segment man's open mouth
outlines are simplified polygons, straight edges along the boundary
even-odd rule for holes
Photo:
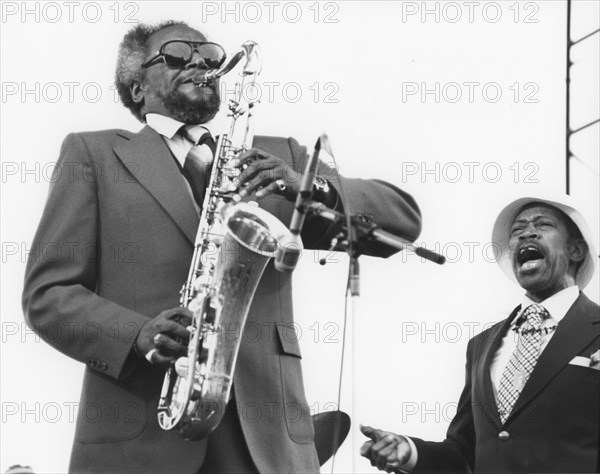
[[[544,260],[545,256],[542,250],[535,245],[531,244],[527,244],[520,248],[519,249],[517,255],[517,262],[521,269],[525,271],[531,270],[536,267]]]

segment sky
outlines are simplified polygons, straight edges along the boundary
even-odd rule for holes
[[[84,367],[39,340],[24,324],[20,303],[26,257],[45,202],[53,166],[65,136],[70,132],[114,128],[137,130],[142,126],[118,101],[112,84],[118,43],[133,23],[182,19],[231,51],[250,38],[260,45],[264,63],[254,126],[257,134],[294,137],[310,148],[323,131],[328,134],[338,170],[343,176],[384,179],[414,195],[423,214],[423,231],[416,243],[443,254],[448,262],[440,267],[406,251],[386,259],[361,257],[361,295],[347,319],[341,409],[351,414],[354,430],[360,423],[433,440],[441,440],[452,417],[464,378],[465,349],[469,338],[506,317],[519,302],[522,290],[506,278],[492,259],[490,240],[493,221],[503,206],[519,196],[559,196],[565,192],[565,126],[566,1],[511,2],[82,2],[3,2],[1,25],[2,90],[1,135],[2,185],[1,356],[2,410],[1,471],[13,464],[29,464],[39,472],[64,472],[67,467]],[[314,413],[336,408],[344,324],[344,294],[347,259],[344,255],[307,252],[296,271],[294,286],[296,330],[301,344],[306,394]],[[598,124],[572,138],[572,197],[588,219],[598,246]],[[572,129],[598,118],[598,35],[572,48]],[[337,456],[334,472],[376,472],[367,462],[354,454],[365,439],[354,431]],[[574,3],[572,39],[577,39],[598,27],[598,1],[579,1]],[[595,302],[599,300],[597,274],[585,291]],[[316,262],[323,256],[329,262],[323,267]],[[225,92],[233,86],[226,79]]]

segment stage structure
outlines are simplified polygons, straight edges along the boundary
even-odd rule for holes
[[[600,121],[600,116],[574,129],[573,128],[572,117],[571,113],[572,101],[571,93],[572,89],[571,73],[574,62],[572,60],[572,53],[573,49],[576,45],[580,45],[584,42],[594,41],[600,31],[599,27],[573,41],[571,32],[574,20],[573,9],[573,0],[567,0],[567,41],[566,64],[566,176],[566,193],[571,195],[571,162],[572,158],[582,161],[582,158],[573,153],[572,148],[571,138],[575,135],[593,126],[597,125]],[[597,163],[599,159],[597,155],[595,159]],[[595,61],[598,61],[596,56]]]

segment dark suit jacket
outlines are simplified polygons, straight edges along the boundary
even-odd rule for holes
[[[446,440],[437,443],[414,439],[418,452],[418,460],[415,472],[455,472],[546,473],[598,472],[600,416],[600,370],[569,364],[575,356],[588,357],[600,348],[600,307],[581,293],[558,327],[556,332],[542,353],[512,412],[503,425],[500,420],[495,401],[490,376],[490,365],[503,337],[518,309],[507,319],[472,339],[469,343],[467,353],[466,384],[459,401],[457,413],[448,430]]]
[[[27,323],[54,347],[86,365],[70,470],[78,472],[197,472],[204,459],[206,440],[184,441],[175,430],[167,432],[160,429],[155,415],[164,371],[132,353],[135,337],[148,318],[179,304],[179,291],[187,276],[199,219],[183,178],[163,139],[147,126],[136,134],[120,130],[72,134],[64,140],[47,203],[33,245],[43,252],[31,255],[27,265],[23,302]],[[243,430],[254,462],[261,472],[318,472],[318,461],[313,442],[313,427],[303,387],[299,346],[293,332],[291,275],[277,272],[270,262],[260,282],[247,321],[253,332],[242,341],[234,379],[234,389]],[[369,215],[385,229],[414,241],[420,230],[420,214],[412,197],[384,182],[340,178],[348,200],[342,204],[348,212]],[[255,144],[302,172],[307,152],[292,139],[256,137]],[[326,247],[328,224],[315,217],[306,222],[303,238],[306,248]],[[288,226],[294,205],[280,196],[268,196],[259,203]],[[362,250],[384,256],[394,253],[389,248],[370,246]],[[320,169],[337,189],[339,184],[327,168]],[[57,255],[42,251],[51,245],[63,250]]]

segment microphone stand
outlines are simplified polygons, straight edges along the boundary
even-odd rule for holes
[[[316,174],[319,154],[322,149],[333,156],[327,135],[323,133],[317,141],[312,156],[308,159],[300,190],[297,197],[290,227],[292,237],[290,241],[285,243],[275,259],[275,268],[280,271],[294,271],[300,255],[296,250],[302,248],[300,234],[306,215],[310,213],[331,221],[342,230],[331,242],[331,250],[345,250],[350,256],[349,278],[346,296],[346,306],[350,297],[352,333],[352,347],[354,351],[358,343],[355,327],[358,301],[360,294],[360,275],[358,243],[362,241],[375,241],[400,250],[408,250],[424,258],[439,264],[445,263],[445,257],[427,249],[415,246],[408,241],[381,229],[377,224],[365,222],[357,217],[344,214],[327,207],[323,204],[312,200],[313,181]],[[355,393],[356,370],[355,357],[352,356],[352,415],[358,414]],[[333,431],[333,452],[331,468],[333,472],[339,437],[338,425]],[[343,347],[338,396],[338,410],[340,403],[345,349]],[[356,472],[356,437],[353,431],[352,438],[353,452],[352,456],[353,472]],[[347,316],[347,305],[345,313]]]
[[[410,251],[419,256],[440,265],[445,263],[445,257],[423,247],[416,246],[404,239],[381,229],[377,224],[366,222],[356,216],[348,216],[332,209],[319,202],[309,201],[299,211],[304,213],[317,215],[330,221],[344,230],[346,234],[346,239],[340,238],[340,235],[336,236],[332,242],[332,251],[336,246],[347,251],[350,259],[349,283],[346,298],[350,298],[352,333],[351,337],[353,352],[358,348],[358,341],[356,327],[358,302],[360,294],[360,272],[359,259],[360,253],[357,249],[357,244],[361,241],[375,241],[400,250]],[[355,416],[358,412],[356,391],[354,386],[357,372],[354,354],[352,354],[352,415]],[[353,472],[357,472],[356,467],[357,446],[355,431],[352,431],[352,456]],[[336,445],[337,437],[335,432],[334,437],[334,446]],[[332,463],[336,460],[334,455]]]

